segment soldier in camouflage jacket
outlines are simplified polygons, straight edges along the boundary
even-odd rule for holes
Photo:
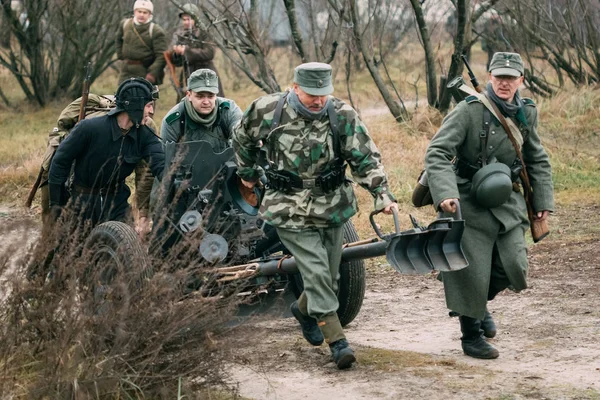
[[[296,67],[294,74],[294,88],[289,93],[268,95],[255,100],[248,108],[232,139],[239,169],[238,173],[247,187],[252,187],[261,177],[262,171],[257,164],[262,144],[266,157],[266,170],[289,177],[296,183],[294,187],[269,187],[261,204],[261,216],[276,228],[281,241],[296,259],[304,284],[304,291],[297,302],[292,305],[292,312],[301,324],[304,336],[312,345],[320,345],[324,339],[328,342],[335,362],[340,369],[347,368],[356,360],[354,354],[348,345],[336,312],[339,304],[336,295],[343,237],[342,225],[357,212],[357,201],[351,184],[345,179],[327,190],[319,184],[319,180],[340,166],[334,161],[338,157],[349,165],[356,182],[369,191],[375,199],[375,209],[390,213],[397,205],[389,189],[379,152],[355,110],[339,99],[329,95],[333,92],[331,66],[321,63],[307,63]],[[332,123],[337,126],[339,149],[336,155],[336,140],[332,131]]]

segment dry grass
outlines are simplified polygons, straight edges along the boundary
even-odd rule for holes
[[[104,279],[102,274],[107,264],[94,262],[95,251],[86,228],[80,226],[78,231],[72,230],[76,221],[67,217],[56,226],[56,230],[35,246],[28,249],[28,239],[31,229],[23,226],[26,222],[17,221],[2,227],[2,234],[11,244],[1,252],[0,268],[3,290],[0,301],[0,397],[71,399],[132,398],[180,399],[178,392],[187,399],[234,399],[236,394],[226,384],[222,361],[233,348],[222,345],[235,330],[227,325],[238,306],[237,291],[243,286],[228,286],[226,293],[215,281],[215,277],[199,262],[195,252],[176,254],[154,259],[122,243],[116,252],[123,260],[118,273],[99,292],[94,290]],[[213,288],[212,296],[187,291],[192,276]],[[52,250],[53,258],[44,260]],[[147,273],[149,265],[155,273]]]

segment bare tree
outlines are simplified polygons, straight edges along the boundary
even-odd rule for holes
[[[397,102],[393,97],[387,87],[387,86],[378,69],[371,51],[365,42],[363,34],[361,31],[361,26],[358,15],[356,0],[349,0],[349,9],[352,22],[352,29],[355,40],[373,80],[382,96],[389,110],[397,121],[403,121],[408,118],[408,114],[404,106]]]
[[[8,0],[2,0],[2,15],[15,39],[9,48],[0,50],[0,65],[4,66],[14,76],[27,99],[43,106],[56,97],[67,95],[75,98],[79,92],[84,76],[84,67],[90,60],[93,66],[92,81],[98,77],[114,60],[114,35],[122,15],[120,4],[122,0],[116,3],[117,9],[106,7],[100,2],[87,2],[80,0],[24,0],[19,14],[12,9]]]

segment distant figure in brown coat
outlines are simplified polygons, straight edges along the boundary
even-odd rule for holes
[[[196,26],[196,19],[199,14],[199,10],[196,5],[188,3],[182,6],[182,10],[179,14],[182,24],[173,35],[171,44],[173,55],[173,61],[175,65],[184,67],[184,77],[179,81],[185,83],[190,74],[199,69],[209,69],[216,72],[219,75],[213,61],[215,51],[214,47],[211,43],[210,35]],[[224,92],[219,78],[219,97],[224,97]]]

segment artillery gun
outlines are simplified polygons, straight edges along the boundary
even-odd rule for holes
[[[209,284],[199,284],[196,288],[205,296],[223,292],[214,288],[230,284],[244,286],[243,292],[261,311],[279,294],[283,293],[286,305],[302,293],[303,284],[294,259],[280,241],[274,228],[257,215],[264,188],[256,188],[248,194],[236,173],[237,168],[233,160],[233,149],[227,148],[223,153],[214,153],[210,144],[204,141],[179,143],[167,143],[165,147],[166,166],[161,190],[164,201],[156,204],[161,216],[155,216],[155,224],[150,252],[173,259],[172,249],[182,248],[195,252],[197,259],[214,277]],[[362,305],[365,289],[364,260],[385,255],[389,263],[401,273],[422,274],[435,270],[450,271],[462,269],[468,265],[460,245],[464,224],[459,211],[455,217],[439,217],[427,226],[419,226],[412,217],[413,229],[400,231],[398,215],[394,214],[395,232],[382,234],[371,213],[370,221],[378,237],[361,241],[351,221],[344,224],[344,241],[338,294],[339,304],[338,315],[343,326],[347,325],[356,317]],[[142,277],[151,275],[152,269],[147,259],[147,250],[143,249],[132,228],[123,223],[111,221],[97,226],[87,240],[86,247],[92,252],[96,279],[102,282],[100,286],[105,294],[116,271],[128,268],[137,268]],[[198,237],[200,245],[194,248],[180,246]]]

